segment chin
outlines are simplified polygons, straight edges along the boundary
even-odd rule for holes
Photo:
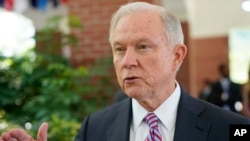
[[[141,93],[141,92],[134,90],[125,90],[125,93],[130,97],[135,98],[140,97]]]
[[[133,90],[127,90],[126,93],[128,96],[137,100],[142,100],[143,96],[144,98],[146,93],[141,91],[138,91],[138,89],[135,89]]]

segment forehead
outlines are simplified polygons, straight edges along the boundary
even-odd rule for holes
[[[145,12],[140,12],[126,15],[120,18],[120,19],[117,24],[116,28],[119,28],[119,25],[127,24],[129,23],[135,25],[139,24],[141,26],[158,25],[162,25],[161,19],[159,15],[155,12],[147,11]]]
[[[140,37],[140,38],[143,36],[150,36],[150,38],[154,37],[155,36],[159,36],[159,34],[164,34],[164,32],[165,28],[161,19],[159,15],[153,12],[139,12],[141,13],[136,13],[124,16],[119,20],[114,30],[114,32],[113,37],[115,42],[118,40],[122,40],[130,38],[132,38],[131,36],[133,36],[133,38]]]

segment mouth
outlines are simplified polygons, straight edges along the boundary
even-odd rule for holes
[[[134,83],[137,79],[138,81],[139,77],[132,76],[130,77],[126,77],[124,80],[125,83]]]

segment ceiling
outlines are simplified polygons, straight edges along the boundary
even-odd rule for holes
[[[246,12],[242,10],[241,5],[242,0],[155,0],[158,1],[162,1],[162,5],[167,8],[178,16],[180,20],[188,22],[190,27],[189,32],[190,30],[190,37],[195,38],[203,38],[219,36],[227,36],[230,30],[236,28],[245,29],[250,31],[250,12]],[[52,8],[48,7],[47,13],[37,13],[29,9],[24,13],[27,16],[33,18],[35,22],[36,28],[41,28],[45,20],[52,12],[50,12]],[[53,13],[67,13],[67,9],[64,7],[60,7],[53,11]]]
[[[241,5],[242,0],[163,0],[163,5],[171,11],[172,11],[183,21],[188,21],[190,28],[190,33],[191,37],[196,38],[202,38],[218,36],[227,36],[231,29],[240,28],[245,28],[250,31],[250,12],[246,12],[242,10]]]

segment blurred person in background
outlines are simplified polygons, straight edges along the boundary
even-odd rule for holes
[[[218,66],[218,71],[220,76],[219,79],[212,84],[211,87],[210,93],[207,99],[207,101],[212,103],[218,106],[223,108],[223,109],[237,113],[241,113],[242,109],[242,86],[239,84],[232,82],[229,76],[229,67],[228,63],[223,63]]]
[[[211,91],[211,85],[214,83],[209,79],[207,78],[203,80],[204,84],[204,86],[201,90],[199,94],[199,98],[203,100],[207,101],[207,99]]]

